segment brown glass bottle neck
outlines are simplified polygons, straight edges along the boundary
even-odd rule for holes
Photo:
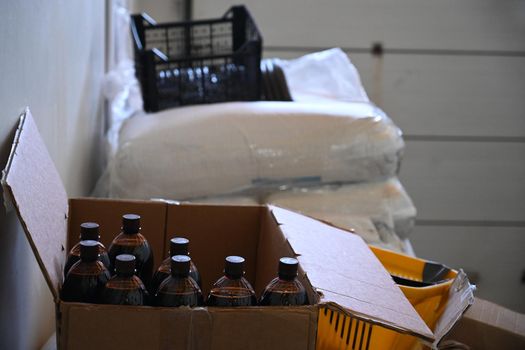
[[[187,273],[177,272],[172,270],[171,272],[171,276],[178,278],[185,278],[189,277],[189,272]]]
[[[134,275],[134,273],[132,272],[128,272],[116,271],[116,276],[120,277],[129,278],[133,277]]]
[[[87,257],[83,256],[85,257],[80,256],[80,260],[84,263],[92,263],[97,261],[98,260],[98,256],[93,258],[94,257]]]
[[[287,281],[293,281],[295,280],[297,276],[292,276],[284,274],[280,274],[278,275],[279,279]]]

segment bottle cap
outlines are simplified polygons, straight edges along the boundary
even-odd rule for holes
[[[140,228],[140,216],[135,214],[124,214],[122,218],[122,231],[125,233],[130,234],[134,234],[139,232]]]
[[[298,260],[294,258],[288,257],[282,257],[279,261],[278,274],[280,279],[290,280],[294,279],[297,275],[298,271]]]
[[[226,276],[230,278],[237,279],[242,277],[244,273],[244,264],[245,260],[243,257],[237,256],[228,256],[225,260],[225,268],[224,272]]]
[[[189,240],[185,238],[181,237],[175,237],[170,240],[170,256],[172,257],[176,255],[188,255],[188,252]]]
[[[188,276],[189,274],[191,259],[189,256],[185,255],[176,255],[171,257],[171,273],[172,275],[181,276]]]
[[[99,226],[97,223],[91,222],[85,222],[80,225],[80,240],[94,240],[98,241],[99,239]]]
[[[86,261],[93,261],[98,259],[99,255],[99,242],[94,240],[82,240],[84,241],[80,241],[80,256],[81,260]]]
[[[135,272],[135,260],[136,260],[135,256],[128,254],[119,254],[121,255],[117,255],[115,262],[115,267],[116,273],[125,274],[134,274]]]

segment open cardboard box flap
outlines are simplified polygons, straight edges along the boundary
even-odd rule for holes
[[[38,130],[30,111],[26,110],[21,116],[19,124],[8,161],[2,175],[2,182],[4,189],[16,209],[19,218],[38,263],[56,302],[59,298],[59,290],[62,280],[62,271],[66,255],[68,199],[64,186]]]
[[[318,293],[321,304],[349,315],[405,333],[411,334],[428,342],[436,340],[434,335],[407,300],[385,269],[359,236],[284,209],[272,206],[270,210],[292,249],[296,254],[309,282]],[[59,302],[59,291],[62,280],[62,271],[66,253],[68,199],[63,184],[29,111],[28,109],[21,117],[8,162],[2,178],[2,183],[15,206],[21,222],[45,278],[57,303]],[[454,305],[450,306],[456,318],[465,310],[463,306]]]
[[[280,208],[272,206],[272,212],[298,259],[310,282],[321,297],[319,302],[326,304],[329,308],[333,308],[348,314],[349,309],[353,315],[374,323],[378,323],[403,332],[410,333],[428,340],[433,340],[433,335],[385,269],[365,243],[359,236],[323,223],[311,218]]]

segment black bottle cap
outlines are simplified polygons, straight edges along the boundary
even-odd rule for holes
[[[140,228],[140,216],[135,214],[124,214],[122,218],[122,231],[125,233],[130,234],[134,234],[139,232]]]
[[[99,242],[94,240],[82,240],[84,241],[80,241],[80,256],[81,260],[86,261],[93,261],[98,259],[99,255]]]
[[[237,279],[242,277],[244,273],[244,264],[245,260],[243,257],[237,256],[228,256],[225,260],[225,268],[224,272],[226,276],[230,278]]]
[[[177,276],[182,276],[187,277],[189,274],[191,259],[189,256],[185,255],[176,255],[171,257],[171,274]]]
[[[188,252],[189,240],[185,238],[181,237],[175,237],[170,240],[170,256],[172,257],[178,255],[188,255]]]
[[[136,260],[135,256],[128,254],[119,254],[121,255],[117,255],[115,262],[115,269],[116,273],[120,274],[131,275],[135,273],[135,260]]]
[[[279,264],[278,271],[279,278],[287,280],[292,280],[297,276],[298,272],[298,260],[294,258],[288,257],[283,257],[279,260]]]
[[[99,239],[99,226],[97,223],[91,222],[85,222],[80,225],[80,240],[94,240],[98,241]]]

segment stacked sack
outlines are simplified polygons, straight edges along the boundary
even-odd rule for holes
[[[341,103],[319,104],[279,102],[255,102],[251,103],[229,103],[179,108],[132,118],[125,123],[120,133],[120,144],[114,159],[110,190],[112,196],[137,198],[166,197],[183,199],[237,193],[251,193],[258,194],[264,189],[270,190],[287,186],[299,186],[335,183],[361,182],[396,176],[404,143],[399,130],[375,105],[361,103]]]
[[[238,205],[272,203],[289,208],[356,232],[368,242],[398,251],[412,253],[407,237],[413,227],[416,211],[410,199],[396,177],[398,172],[404,145],[400,131],[382,111],[369,101],[356,68],[342,50],[336,48],[303,56],[294,60],[271,59],[274,67],[282,69],[290,95],[294,102],[267,102],[225,103],[184,107],[146,115],[140,108],[141,100],[128,51],[118,53],[116,68],[107,75],[104,90],[110,106],[110,129],[107,136],[110,163],[94,191],[95,196],[144,199],[157,198]],[[127,16],[120,16],[121,39],[130,43]]]
[[[332,102],[328,103],[280,102],[229,103],[193,106],[168,110],[153,114],[141,114],[127,120],[120,131],[118,148],[110,165],[109,178],[109,196],[123,198],[161,198],[196,201],[217,201],[235,203],[272,203],[310,215],[348,229],[353,229],[370,243],[377,244],[399,251],[404,251],[402,240],[412,228],[416,211],[405,191],[395,177],[398,171],[404,145],[400,131],[382,111],[370,102]]]
[[[355,184],[318,186],[310,188],[296,188],[272,194],[265,198],[266,202],[299,211],[314,217],[320,218],[337,226],[349,229],[353,229],[361,235],[368,243],[400,251],[406,251],[404,239],[408,237],[414,225],[416,210],[410,198],[397,178],[391,178],[387,180],[367,183]],[[369,225],[363,218],[369,219],[373,226]]]
[[[325,185],[309,187],[295,187],[272,192],[259,197],[255,196],[230,195],[195,199],[191,201],[195,203],[216,204],[252,205],[267,203],[291,209],[326,222],[332,225],[353,231],[361,236],[367,243],[404,253],[414,255],[408,239],[415,223],[416,209],[407,193],[397,178],[393,177],[383,181],[336,185]]]

